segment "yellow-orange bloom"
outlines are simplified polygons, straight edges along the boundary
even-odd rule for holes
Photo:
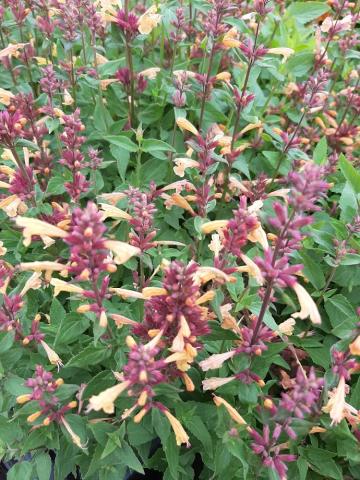
[[[29,246],[31,244],[32,236],[36,236],[54,238],[65,238],[67,234],[65,231],[53,225],[39,219],[19,216],[15,219],[17,226],[23,228],[23,232],[24,240],[23,242],[25,246]]]
[[[306,319],[305,318],[309,317],[313,324],[321,324],[321,318],[317,307],[314,301],[305,288],[298,283],[294,283],[296,284],[291,288],[293,288],[298,298],[300,304],[301,310],[290,315],[294,318]]]
[[[144,14],[140,16],[138,24],[138,29],[141,34],[149,34],[160,22],[162,16],[161,15],[156,13],[157,11],[157,7],[156,5],[152,5]]]
[[[215,377],[204,379],[202,382],[203,390],[206,391],[211,390],[215,390],[220,387],[234,380],[237,377],[231,376],[227,377]]]
[[[184,429],[178,419],[171,414],[168,410],[166,410],[162,413],[167,417],[173,430],[174,431],[177,445],[179,446],[184,443],[185,443],[188,448],[190,445],[189,441],[189,437]]]
[[[11,100],[14,96],[14,94],[10,91],[0,88],[0,103],[1,103],[6,106],[8,106],[9,105]]]
[[[110,414],[114,413],[115,408],[114,403],[118,396],[127,389],[130,383],[129,381],[125,381],[103,391],[97,395],[93,395],[89,400],[89,404],[87,409],[87,413],[93,410],[98,411],[102,410],[106,413]]]
[[[124,242],[113,240],[105,240],[105,246],[114,253],[115,257],[114,258],[114,262],[119,265],[120,265],[128,261],[132,257],[141,253],[140,249],[129,244]]]
[[[27,43],[21,43],[15,44],[9,43],[7,47],[6,47],[0,51],[0,58],[12,56],[16,56],[19,50],[23,48],[26,44]]]
[[[349,346],[350,353],[353,355],[360,356],[360,334]]]
[[[176,123],[178,127],[182,130],[185,130],[190,132],[194,134],[195,135],[199,135],[199,133],[195,126],[189,121],[186,118],[180,117],[176,119]]]
[[[58,370],[63,366],[62,362],[59,356],[58,355],[45,341],[41,340],[41,342],[40,342],[46,353],[51,364],[53,365],[57,365]]]
[[[51,285],[55,287],[54,290],[54,295],[55,297],[61,292],[75,293],[82,294],[84,290],[84,289],[77,285],[72,284],[56,278],[52,278],[50,282]]]
[[[213,400],[216,406],[219,407],[222,405],[225,407],[232,419],[236,422],[241,425],[245,425],[247,424],[243,417],[239,414],[235,408],[230,405],[227,401],[220,397],[213,395]]]
[[[204,234],[208,234],[218,230],[220,230],[226,227],[228,223],[228,220],[216,220],[208,222],[207,222],[203,224],[202,223],[201,230]]]
[[[238,38],[239,36],[237,29],[233,26],[229,31],[224,34],[222,41],[222,46],[228,49],[236,47],[240,47],[241,43]]]

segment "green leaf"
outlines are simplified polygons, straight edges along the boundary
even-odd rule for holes
[[[57,195],[61,194],[65,192],[64,179],[64,178],[59,176],[55,176],[55,177],[50,178],[49,183],[48,181],[46,192],[46,196],[53,195]]]
[[[201,418],[197,416],[193,416],[190,418],[184,419],[184,423],[187,429],[203,444],[205,451],[205,455],[211,455],[213,450],[212,443],[211,435],[209,434],[208,430],[205,425]]]
[[[111,356],[111,349],[104,346],[95,346],[91,344],[76,355],[70,359],[66,366],[73,366],[82,367],[87,369],[91,369],[95,365],[100,363]]]
[[[322,164],[326,162],[327,158],[327,148],[328,150],[327,140],[325,136],[318,142],[314,150],[313,157],[313,159],[316,164]]]
[[[93,122],[96,129],[101,132],[107,132],[113,123],[114,123],[112,118],[110,114],[102,102],[101,101],[99,96],[94,110],[94,122]]]
[[[7,332],[1,332],[0,335],[0,354],[1,354],[7,351],[12,347],[14,340],[15,333],[14,331],[11,331]]]
[[[51,469],[51,460],[48,454],[44,453],[41,453],[35,457],[36,472],[39,479],[40,480],[48,480],[50,479]]]
[[[33,468],[31,463],[27,461],[21,461],[23,462],[16,463],[7,473],[7,480],[31,480],[32,474],[32,470]]]
[[[325,278],[320,265],[319,264],[319,257],[318,259],[319,254],[317,252],[317,262],[315,258],[315,254],[312,256],[310,252],[301,251],[300,255],[304,266],[304,274],[317,289],[321,289],[325,283]]]
[[[352,306],[345,296],[341,294],[337,294],[330,298],[325,301],[325,309],[328,315],[329,315],[330,321],[333,327],[335,327],[345,320],[350,318],[351,320],[355,316],[355,312]]]
[[[154,139],[144,139],[141,147],[143,152],[152,153],[158,151],[169,151],[174,152],[176,151],[172,146],[165,142],[160,140]]]
[[[299,22],[304,24],[316,19],[325,13],[330,11],[330,7],[325,2],[317,1],[310,1],[308,2],[297,2],[291,3],[286,12],[288,17],[291,16],[295,18]]]
[[[336,454],[323,449],[313,447],[311,446],[304,448],[299,448],[302,458],[304,458],[310,463],[312,468],[322,476],[337,480],[342,480],[342,472],[340,467],[337,463],[333,458]]]
[[[110,151],[112,155],[116,160],[117,164],[117,168],[121,179],[125,182],[126,177],[126,173],[130,158],[130,154],[129,151],[124,148],[117,145],[111,144],[110,147]]]
[[[129,467],[129,468],[138,472],[142,474],[144,474],[144,470],[139,460],[135,454],[133,450],[126,442],[122,441],[121,443],[120,454],[122,463]]]
[[[115,145],[122,148],[127,151],[131,152],[135,152],[138,151],[138,147],[131,139],[126,136],[122,135],[108,135],[103,137],[103,139],[113,145]]]
[[[53,298],[53,299],[50,310],[50,318],[51,324],[56,325],[60,325],[63,320],[66,314],[66,312],[59,300],[57,298]]]
[[[342,153],[339,158],[339,165],[342,172],[347,181],[350,183],[356,194],[360,194],[360,172],[356,169],[354,167],[346,158]]]

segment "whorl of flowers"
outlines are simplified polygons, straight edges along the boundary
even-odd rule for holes
[[[36,422],[37,428],[41,426],[48,426],[53,422],[62,424],[68,432],[72,440],[78,447],[83,448],[80,438],[72,429],[66,420],[65,414],[77,406],[77,401],[72,401],[63,406],[56,395],[57,390],[63,385],[64,381],[60,378],[55,380],[51,372],[46,371],[40,364],[35,367],[35,372],[33,377],[26,380],[25,385],[27,388],[31,389],[31,393],[23,394],[17,397],[17,403],[22,404],[32,401],[38,402],[39,410],[31,414],[27,417],[27,421],[32,424]],[[37,422],[41,417],[41,423]]]
[[[222,232],[223,236],[222,244],[224,249],[228,252],[238,257],[243,253],[241,249],[245,246],[248,241],[248,234],[257,227],[258,223],[256,217],[252,215],[250,215],[246,207],[246,197],[242,196],[239,201],[238,209],[233,211],[234,216],[228,222],[225,228]]]
[[[66,182],[65,187],[71,197],[74,201],[78,200],[81,194],[87,191],[90,184],[85,177],[80,171],[84,166],[84,156],[80,149],[85,140],[85,136],[79,135],[85,128],[80,119],[80,111],[78,108],[72,115],[63,115],[64,130],[60,137],[61,140],[65,148],[62,151],[62,157],[58,162],[71,170],[73,177],[72,182]]]
[[[197,337],[204,335],[210,331],[207,322],[207,310],[197,304],[200,294],[199,286],[194,277],[199,267],[194,263],[186,265],[178,261],[173,261],[166,268],[163,283],[164,294],[151,297],[145,303],[145,313],[144,322],[133,328],[135,333],[146,336],[154,332],[162,331],[163,337],[168,347],[173,352],[181,353],[177,366],[182,371],[186,371],[193,359],[197,354],[196,348],[198,344]]]
[[[133,231],[129,235],[130,244],[138,248],[143,252],[153,247],[154,245],[153,240],[156,235],[156,230],[153,225],[154,219],[154,215],[157,211],[155,205],[152,201],[152,196],[151,192],[147,193],[143,193],[138,189],[130,187],[130,189],[124,192],[128,197],[130,210],[132,214],[132,218],[129,220],[129,224],[133,227]]]
[[[102,221],[102,216],[94,203],[89,202],[84,210],[78,208],[73,211],[72,216],[72,220],[69,233],[64,241],[70,246],[70,263],[69,272],[76,276],[76,280],[87,280],[90,278],[97,280],[101,272],[108,272],[110,263],[107,260],[109,252],[105,245],[106,240],[104,234],[107,228]]]

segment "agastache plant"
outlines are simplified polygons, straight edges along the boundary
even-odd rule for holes
[[[5,0],[0,6],[0,349],[1,392],[0,415],[1,468],[9,478],[113,478],[123,479],[155,469],[165,478],[243,479],[358,478],[360,427],[358,384],[360,350],[359,269],[360,258],[359,93],[358,45],[359,5],[347,0],[311,2],[207,0],[163,3],[107,0]]]

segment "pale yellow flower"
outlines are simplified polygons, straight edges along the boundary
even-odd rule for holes
[[[4,245],[2,241],[0,241],[0,256],[2,256],[6,254],[7,250],[7,248],[2,245]]]
[[[132,216],[123,210],[122,210],[118,208],[113,205],[111,205],[104,203],[100,203],[100,206],[103,220],[110,217],[116,219],[132,220]]]
[[[69,106],[73,105],[74,101],[73,97],[71,95],[67,89],[64,89],[63,96],[63,100],[62,104],[68,106]]]
[[[238,47],[242,44],[239,40],[239,34],[236,28],[237,27],[232,27],[229,31],[224,34],[222,41],[222,46],[228,49],[236,47]]]
[[[51,261],[36,261],[32,262],[24,262],[19,264],[19,267],[21,271],[32,271],[36,272],[47,271],[57,271],[61,272],[65,270],[66,270],[66,265]]]
[[[57,365],[58,370],[63,366],[62,362],[59,356],[58,355],[45,341],[41,340],[41,342],[40,342],[44,349],[51,364],[53,365]]]
[[[112,251],[115,254],[114,261],[116,264],[120,265],[126,262],[131,258],[141,253],[140,249],[129,244],[124,242],[113,240],[106,240],[105,243],[105,247]]]
[[[107,63],[109,60],[107,58],[102,55],[98,53],[96,53],[96,59],[97,65],[101,65]]]
[[[0,58],[7,57],[16,56],[16,55],[20,49],[21,49],[27,44],[25,43],[21,43],[15,44],[9,43],[8,46],[0,51]]]
[[[125,198],[126,198],[126,194],[123,192],[113,192],[111,193],[102,193],[99,197],[112,204],[112,205],[116,205],[117,202]]]
[[[189,437],[184,429],[178,419],[171,414],[167,409],[163,412],[167,419],[168,419],[173,430],[174,431],[177,445],[179,446],[184,443],[185,443],[188,448],[190,445],[189,441]]]
[[[159,287],[145,287],[144,289],[143,287],[142,293],[145,298],[150,298],[154,296],[167,295],[167,291],[165,288]]]
[[[260,244],[265,250],[269,248],[267,236],[265,232],[260,223],[258,223],[257,227],[249,232],[248,237],[247,235],[248,240],[254,243],[260,243]]]
[[[101,90],[106,90],[109,85],[113,83],[118,81],[118,80],[114,78],[110,78],[108,79],[104,79],[100,80],[100,84]]]
[[[202,305],[204,303],[211,301],[215,298],[215,291],[211,290],[208,290],[207,292],[202,295],[196,300],[196,304],[198,305]]]
[[[217,74],[215,78],[216,78],[217,82],[218,81],[230,82],[231,78],[231,73],[226,71],[225,71]]]
[[[201,230],[204,234],[208,234],[222,229],[226,227],[228,223],[228,220],[215,220],[213,221],[207,222],[203,224],[202,223]]]
[[[329,413],[330,417],[332,421],[331,425],[340,423],[345,416],[344,413],[346,402],[345,403],[346,391],[346,387],[345,378],[341,375],[338,385],[335,390],[331,393],[331,397],[328,402],[326,406],[324,406],[322,410],[326,413]]]
[[[259,122],[253,123],[248,124],[248,125],[241,130],[239,134],[241,136],[250,131],[256,129],[260,128],[264,125],[263,124],[260,120]]]
[[[195,213],[194,211],[187,200],[179,194],[175,193],[173,194],[172,194],[170,198],[171,198],[172,205],[175,205],[189,212],[193,215],[195,215]]]
[[[152,67],[139,72],[139,74],[151,80],[155,79],[157,75],[161,70],[159,67]]]
[[[255,279],[259,285],[263,285],[265,281],[263,277],[260,269],[256,264],[251,258],[244,254],[241,254],[240,257],[245,264],[247,266],[243,267],[238,267],[238,271],[241,272],[248,272],[251,277],[255,278]]]
[[[14,94],[10,91],[0,88],[0,103],[1,103],[6,106],[8,106],[9,105],[11,100],[14,96]]]
[[[195,126],[189,121],[185,118],[184,117],[180,117],[176,119],[176,123],[178,127],[182,130],[185,130],[190,132],[194,134],[195,135],[199,135],[199,133]]]
[[[237,352],[233,350],[224,353],[214,354],[210,356],[206,359],[200,362],[199,364],[202,370],[206,371],[219,368],[222,366],[224,362],[233,357],[236,353]]]
[[[235,278],[228,275],[221,270],[214,267],[200,266],[195,273],[193,277],[195,281],[200,284],[203,284],[211,280],[216,279],[221,280],[227,282],[233,282]]]
[[[215,377],[204,379],[202,382],[202,386],[204,391],[213,390],[215,390],[220,387],[229,383],[235,379],[237,377],[231,376],[227,377]]]
[[[140,292],[138,292],[122,288],[118,288],[110,287],[110,291],[116,294],[124,299],[131,298],[141,299],[145,299],[144,295]]]
[[[61,422],[69,434],[72,441],[76,446],[82,449],[85,449],[85,447],[86,446],[82,445],[80,437],[74,432],[69,424],[66,420],[64,416],[61,417]]]
[[[98,411],[102,410],[106,413],[113,414],[115,409],[114,403],[118,396],[127,389],[130,384],[129,380],[124,382],[120,383],[101,392],[100,394],[90,397],[87,412],[89,412],[93,410]]]
[[[293,318],[290,318],[286,320],[278,325],[278,331],[279,333],[284,335],[291,336],[293,333],[296,322],[295,321]]]
[[[358,335],[356,339],[349,345],[349,349],[351,354],[356,356],[360,356],[360,335]]]
[[[216,233],[217,234],[212,234],[212,239],[210,243],[209,244],[209,250],[213,252],[215,257],[218,257],[220,252],[223,248],[223,246],[221,242],[220,235]]]
[[[32,289],[36,290],[40,288],[42,284],[41,279],[41,272],[37,272],[35,271],[29,278],[26,282],[23,288],[20,293],[20,296],[24,296],[30,289]]]
[[[130,325],[132,326],[137,325],[137,322],[126,317],[120,314],[110,314],[111,318],[114,320],[117,327],[120,328],[124,325]]]
[[[239,414],[235,408],[230,405],[227,401],[222,398],[215,395],[214,394],[213,399],[213,400],[216,406],[219,407],[222,405],[225,407],[232,419],[236,422],[241,425],[245,425],[247,424],[243,417]]]
[[[140,16],[138,24],[138,29],[141,34],[148,34],[160,23],[162,15],[156,13],[157,11],[157,7],[156,5],[152,5],[144,14]]]
[[[292,55],[296,52],[293,49],[285,47],[278,47],[276,48],[272,48],[268,49],[267,53],[278,55],[282,55],[283,57],[283,63]]]
[[[187,157],[180,157],[182,158],[178,158],[174,159],[174,161],[175,165],[173,169],[175,174],[180,177],[184,177],[186,168],[195,168],[199,167],[199,162],[195,160],[191,159]]]
[[[52,278],[50,282],[51,285],[54,286],[54,296],[56,297],[59,293],[64,292],[80,294],[84,293],[84,289],[77,285],[72,284],[57,278]]]
[[[19,216],[15,219],[17,226],[23,228],[23,232],[24,240],[23,242],[25,246],[29,246],[32,240],[32,236],[36,236],[54,238],[64,238],[67,236],[67,232],[53,225],[38,219],[26,217]]]
[[[305,318],[309,317],[313,324],[321,324],[321,318],[317,307],[314,301],[305,288],[298,283],[294,283],[296,284],[291,288],[293,288],[298,298],[300,304],[301,310],[290,315],[294,318],[306,319]]]

